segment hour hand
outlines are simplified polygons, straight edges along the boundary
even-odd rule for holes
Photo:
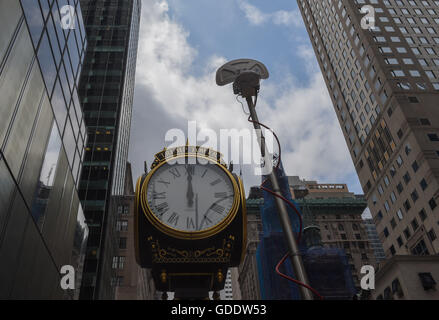
[[[187,169],[188,174],[187,179],[187,195],[186,193],[188,207],[192,207],[193,206],[193,202],[194,194],[192,184],[192,176],[189,169],[188,171]]]

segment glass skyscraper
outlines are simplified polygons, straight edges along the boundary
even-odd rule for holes
[[[117,274],[112,267],[112,260],[117,251],[118,242],[115,226],[117,222],[110,212],[110,200],[112,196],[123,195],[129,142],[139,28],[141,8],[141,2],[136,0],[121,1],[117,0],[81,0],[88,42],[88,46],[79,90],[89,137],[86,148],[85,159],[80,185],[80,196],[90,230],[81,295],[81,299],[113,299],[115,290],[112,284]]]
[[[86,39],[79,1],[55,0],[23,0],[19,1],[0,1],[0,246],[0,299],[72,299],[78,297],[79,282],[75,290],[62,290],[60,286],[61,268],[67,264],[76,268],[76,279],[81,279],[85,247],[88,231],[77,191],[87,133],[77,92],[77,86],[86,44]]]

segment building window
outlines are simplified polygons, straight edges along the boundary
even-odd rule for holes
[[[420,185],[423,191],[425,191],[428,186],[428,185],[425,179],[422,179],[420,183]]]
[[[398,297],[400,297],[404,296],[400,283],[398,279],[394,279],[392,282],[392,293],[398,295]]]
[[[419,196],[416,190],[415,190],[411,193],[411,197],[414,203],[418,200]]]
[[[118,220],[116,223],[116,230],[119,231],[128,231],[128,221],[126,220]]]
[[[406,173],[403,177],[404,180],[407,185],[410,181],[411,179],[411,178],[408,172],[406,172]]]
[[[115,285],[119,287],[122,286],[123,286],[124,277],[122,276],[118,276],[116,277],[116,281]]]
[[[412,249],[412,254],[415,255],[429,255],[429,252],[424,241],[425,240],[420,240],[417,245]]]
[[[399,194],[401,194],[403,190],[403,185],[400,183],[398,183],[398,185],[396,187]]]
[[[410,238],[411,234],[409,229],[407,228],[403,231],[405,236],[407,240]]]
[[[396,251],[393,245],[390,247],[390,251],[393,257],[396,253]]]
[[[398,209],[397,214],[398,217],[401,221],[403,218],[403,214],[401,209]]]
[[[435,142],[439,141],[439,138],[437,134],[428,134],[428,136],[430,140],[430,141]]]
[[[119,249],[126,249],[127,247],[127,238],[125,237],[121,237],[119,240]]]
[[[412,164],[412,168],[415,173],[418,171],[419,167],[418,163],[416,162],[418,161],[414,161]]]
[[[124,268],[125,258],[124,256],[119,256],[119,260],[118,267],[119,269],[123,269]]]
[[[427,217],[427,215],[425,209],[423,209],[419,212],[419,216],[423,222],[424,221],[425,221]]]
[[[434,229],[432,229],[428,232],[428,236],[431,242],[435,241],[437,238],[436,234],[435,233]]]
[[[414,231],[416,231],[418,229],[419,225],[416,219],[416,218],[412,220],[411,224]]]
[[[114,258],[113,256],[112,267],[114,269],[116,269],[118,264],[118,258],[116,255]]]
[[[431,198],[429,202],[429,207],[430,205],[431,210],[434,210],[437,206],[436,202],[434,198]]]
[[[386,226],[384,229],[384,234],[386,238],[389,236],[389,232]]]
[[[403,205],[407,213],[411,208],[411,206],[409,200],[406,200]]]
[[[428,290],[435,289],[436,283],[436,282],[432,276],[431,273],[427,272],[428,273],[420,273],[418,274],[421,280],[422,285],[424,289],[424,290]]]

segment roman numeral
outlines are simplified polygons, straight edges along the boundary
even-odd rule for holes
[[[173,168],[168,171],[174,176],[174,179],[180,177],[181,175],[179,171],[178,172],[178,168]]]
[[[166,202],[164,202],[160,204],[155,206],[156,209],[159,213],[160,217],[161,217],[169,210],[168,203]]]
[[[166,181],[162,179],[161,178],[158,182],[159,183],[161,183],[164,184],[167,188],[169,184],[170,186],[170,182]]]
[[[153,199],[166,199],[166,193],[164,192],[153,192]]]
[[[192,218],[188,217],[187,220],[187,229],[189,230],[193,229],[194,230],[196,229],[194,221]]]
[[[190,176],[194,175],[195,167],[194,165],[188,165],[184,168],[186,169],[186,174],[188,175],[192,175]]]
[[[212,210],[219,214],[223,214],[223,213],[225,209],[224,207],[215,203],[211,206],[211,208]]]
[[[173,212],[171,216],[167,220],[169,224],[174,224],[176,227],[179,219],[179,215],[177,213]]]
[[[205,169],[205,170],[201,177],[202,177],[203,179],[206,174],[208,170],[209,169]]]
[[[218,179],[210,183],[211,186],[214,186],[220,183],[221,181],[221,179]]]
[[[201,230],[204,223],[205,221],[206,223],[206,225],[212,224],[212,220],[211,220],[206,216],[208,215],[205,215],[200,225],[199,230]]]
[[[227,197],[227,193],[225,192],[218,192],[220,193],[216,193],[214,194],[215,198],[221,198],[219,199],[225,198]]]

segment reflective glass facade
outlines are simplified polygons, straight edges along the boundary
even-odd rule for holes
[[[113,299],[115,290],[111,283],[111,279],[116,276],[111,264],[118,245],[113,227],[116,221],[110,212],[110,200],[113,195],[123,195],[126,165],[128,152],[137,50],[141,6],[141,2],[136,0],[119,1],[115,0],[81,0],[82,7],[88,42],[88,47],[81,78],[79,92],[85,116],[89,139],[87,144],[80,186],[80,197],[90,230],[81,295],[81,299]]]
[[[60,286],[60,268],[65,265],[72,265],[76,270],[76,275],[80,280],[84,256],[84,251],[88,232],[78,194],[79,175],[82,165],[83,151],[87,135],[77,92],[77,82],[79,78],[86,42],[79,1],[55,0],[0,1],[0,201],[0,299],[72,299],[78,297],[79,290],[63,291]],[[75,29],[64,28],[62,8],[67,5],[71,6],[71,20],[75,22]]]

